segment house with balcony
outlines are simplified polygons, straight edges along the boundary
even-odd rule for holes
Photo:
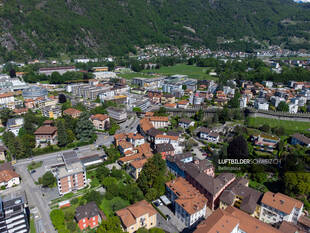
[[[157,226],[157,212],[153,207],[153,206],[143,199],[142,201],[138,202],[120,210],[116,211],[116,215],[120,218],[121,224],[122,227],[125,232],[132,233],[136,232],[138,229],[143,228],[149,229]]]
[[[57,128],[51,125],[44,125],[40,127],[34,132],[36,143],[36,147],[45,147],[49,145],[53,145],[57,144]]]
[[[302,216],[303,206],[304,206],[302,202],[286,195],[279,193],[266,192],[263,197],[261,203],[261,209],[259,219],[260,220],[269,224],[275,225],[275,226],[285,221],[297,224],[298,220]]]

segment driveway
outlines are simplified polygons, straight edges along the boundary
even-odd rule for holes
[[[171,219],[167,221],[165,219],[165,221],[170,223],[177,228],[178,232],[184,231],[182,230],[186,227],[185,226],[174,214],[168,207],[164,205],[160,205],[159,207],[158,205],[158,209],[165,215],[169,215],[171,218]]]

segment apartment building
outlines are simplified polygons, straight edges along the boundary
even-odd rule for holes
[[[210,215],[207,219],[202,221],[197,227],[194,233],[283,233],[283,232],[265,223],[264,223],[242,211],[236,208],[230,206],[226,208],[228,209],[223,210],[219,208]]]
[[[169,118],[164,116],[153,116],[149,118],[149,120],[152,124],[155,129],[168,127],[169,123]]]
[[[113,119],[118,122],[123,122],[127,120],[127,113],[125,109],[118,108],[114,107],[110,107],[108,108],[107,109],[108,115]]]
[[[198,134],[200,139],[203,139],[213,143],[218,143],[220,138],[220,135],[217,133],[208,128],[202,127],[198,129]]]
[[[144,138],[141,134],[137,133],[128,133],[127,136],[127,140],[135,147],[139,146],[145,143],[145,139]]]
[[[48,118],[55,119],[56,119],[62,116],[62,114],[61,107],[57,105],[55,106],[50,106],[44,107],[41,109],[42,115]]]
[[[90,119],[92,122],[95,128],[95,129],[100,130],[105,130],[109,128],[110,123],[110,119],[108,115],[104,114],[95,114],[90,117]]]
[[[23,126],[24,123],[24,119],[22,118],[10,118],[12,119],[8,119],[6,126],[7,131],[8,131],[12,132],[16,137],[18,135],[19,131]]]
[[[240,209],[245,212],[254,217],[259,218],[260,212],[260,202],[263,196],[263,193],[249,187],[248,188],[249,181],[243,178],[237,178],[235,181],[224,190],[220,197],[220,208],[222,209],[226,209],[228,205],[229,206],[233,206]]]
[[[302,213],[303,209],[303,204],[302,202],[281,193],[266,192],[263,197],[261,203],[261,209],[259,219],[264,222],[271,224],[277,225],[284,221],[291,222],[296,224]]]
[[[13,233],[28,233],[30,228],[28,220],[29,218],[27,208],[27,203],[26,196],[24,192],[19,192],[15,193],[10,194],[12,195],[7,195],[2,198],[0,198],[0,232]]]
[[[157,223],[157,211],[153,208],[151,204],[144,200],[140,201],[123,209],[117,211],[116,214],[120,219],[121,221],[122,227],[125,232],[132,233],[143,227],[144,228],[149,229],[153,227],[156,227]]]
[[[63,195],[72,191],[81,189],[85,187],[86,185],[86,170],[82,163],[78,157],[75,151],[71,151],[69,152],[65,152],[62,154],[62,158],[64,163],[63,166],[61,166],[57,167],[56,172],[56,177],[57,181],[58,191],[60,195]]]
[[[171,173],[172,173],[176,176],[180,176],[184,178],[186,178],[186,170],[189,169],[196,169],[199,173],[203,173],[209,176],[214,177],[215,168],[214,167],[212,163],[208,160],[200,160],[194,159],[193,155],[189,152],[182,154],[177,154],[173,156],[168,156],[166,157],[166,161],[167,167]]]
[[[132,161],[129,164],[129,174],[136,180],[137,180],[141,172],[144,165],[147,161],[147,160],[145,157],[144,159],[140,159]]]
[[[294,145],[298,144],[302,146],[305,146],[309,148],[310,146],[310,138],[309,138],[302,134],[296,133],[295,134],[291,136],[291,144]]]
[[[8,92],[0,94],[0,106],[7,107],[11,109],[15,108],[14,107],[14,102],[15,100],[13,92]]]
[[[20,183],[20,178],[19,174],[16,173],[10,163],[2,163],[0,167],[0,187],[10,188],[16,185],[19,185]]]
[[[169,199],[173,203],[176,217],[182,222],[183,222],[186,227],[190,227],[199,221],[205,218],[206,214],[207,199],[201,193],[182,177],[179,177],[175,179],[166,183],[166,194]]]
[[[186,180],[187,180],[203,194],[205,195],[205,196],[208,200],[208,207],[212,210],[213,210],[219,206],[220,202],[219,198],[223,191],[234,181],[236,177],[234,174],[230,173],[222,173],[215,177],[210,176],[205,173],[199,171],[195,165],[195,164],[191,163],[187,163],[185,167],[186,168],[185,173]]]

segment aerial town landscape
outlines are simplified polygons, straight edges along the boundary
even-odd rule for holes
[[[310,0],[117,0],[0,0],[0,233],[252,233],[310,233]]]
[[[123,65],[113,56],[102,59],[78,59],[70,61],[48,60],[33,60],[26,63],[9,62],[2,65],[0,102],[1,134],[0,159],[1,197],[1,232],[193,232],[197,233],[214,232],[310,232],[309,210],[310,180],[309,172],[310,124],[310,59],[307,55],[278,50],[262,51],[254,57],[246,53],[212,52],[206,49],[185,48],[182,52],[171,47],[163,48],[151,46],[139,54],[138,59]]]

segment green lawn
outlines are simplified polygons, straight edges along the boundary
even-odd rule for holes
[[[149,74],[140,72],[141,73],[137,72],[133,72],[131,73],[123,73],[118,75],[121,77],[127,79],[132,79],[138,77],[144,77],[146,78],[151,77],[155,77]]]
[[[35,225],[34,220],[31,216],[30,221],[30,233],[36,233]]]
[[[41,167],[43,162],[41,161],[37,162],[33,162],[28,165],[28,169],[29,171],[37,168]]]
[[[168,67],[164,67],[164,66],[157,70],[158,69],[148,70],[144,70],[141,72],[149,73],[153,73],[165,75],[172,75],[176,74],[187,75],[190,77],[188,78],[202,79],[211,80],[215,80],[218,78],[214,77],[213,77],[208,74],[206,74],[206,70],[209,68],[203,67],[199,67],[191,65],[181,64],[176,64],[178,65]]]
[[[308,122],[291,121],[283,120],[272,119],[257,117],[256,118],[252,117],[250,118],[249,119],[249,127],[257,128],[263,125],[263,124],[267,124],[271,127],[282,127],[285,129],[285,133],[288,135],[292,134],[296,132],[306,132],[310,127],[310,123]]]

